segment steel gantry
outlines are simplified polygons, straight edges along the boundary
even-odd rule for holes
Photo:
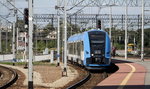
[[[114,4],[118,6],[123,6],[123,8],[126,4],[126,0],[68,0],[68,2],[67,6],[71,6],[82,7],[88,5],[88,7],[97,7],[105,5],[110,5]],[[127,6],[130,7],[141,7],[142,5],[141,6],[142,0],[127,0]],[[150,1],[149,0],[145,0],[146,4],[145,2],[145,7],[150,7]],[[63,6],[63,4],[64,0],[61,0]]]
[[[105,27],[107,27],[109,23],[109,14],[76,14],[74,15],[68,15],[68,23],[79,25],[79,26],[84,23],[84,24],[88,24],[93,23],[94,25],[93,27],[97,26],[96,25],[96,20],[98,19],[102,20],[103,23]],[[57,27],[57,14],[35,14],[34,17],[34,21],[41,22],[45,22],[50,23],[55,27]],[[129,24],[135,27],[140,28],[141,24],[142,16],[140,15],[128,15],[128,24]],[[117,25],[119,27],[123,26],[123,23],[125,23],[125,15],[119,15],[115,14],[117,15],[112,15],[112,21],[113,25]],[[145,18],[145,25],[148,24],[150,24],[150,17],[149,15],[145,15],[144,20]],[[63,15],[60,15],[60,20],[62,20],[63,19]],[[23,17],[19,17],[19,19],[23,19]],[[148,25],[147,26],[148,28]]]

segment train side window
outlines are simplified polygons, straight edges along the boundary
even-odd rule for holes
[[[69,43],[68,50],[69,50],[69,54],[72,54],[71,49],[72,51],[71,43]]]
[[[71,43],[71,54],[73,54],[73,50],[74,46],[73,48],[73,43]]]
[[[69,44],[68,42],[67,46],[68,54],[69,52]]]
[[[82,52],[84,48],[83,47],[83,41],[81,41],[81,50]]]
[[[81,49],[80,47],[82,46],[80,44],[82,43],[78,42],[77,43],[77,54],[79,57]]]
[[[75,53],[76,56],[77,54],[77,43],[75,43],[75,49],[74,47]]]
[[[73,43],[73,54],[75,54],[75,43]]]
[[[71,49],[72,51],[71,44],[70,42],[68,45],[68,48],[69,52],[67,53],[72,54]]]

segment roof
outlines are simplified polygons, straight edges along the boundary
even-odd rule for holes
[[[82,33],[73,35],[68,38],[68,42],[76,42],[74,41],[78,42],[76,41],[82,41],[83,39],[84,34],[89,32],[96,31],[100,31],[105,32],[102,30],[93,29],[86,31]]]
[[[76,34],[68,38],[68,42],[72,42],[79,41],[83,40],[83,34],[85,33],[80,33],[82,34]]]

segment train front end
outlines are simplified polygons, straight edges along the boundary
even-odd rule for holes
[[[89,31],[87,35],[88,35],[89,43],[89,48],[91,48],[87,51],[89,51],[89,57],[85,57],[86,59],[85,58],[86,62],[86,68],[90,70],[100,69],[104,69],[108,67],[106,66],[110,66],[111,61],[110,59],[111,55],[110,54],[111,51],[110,48],[111,50],[110,45],[110,40],[108,35],[107,32],[98,30],[92,30],[94,31]]]

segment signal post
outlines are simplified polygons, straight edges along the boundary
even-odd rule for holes
[[[29,64],[28,68],[29,66],[28,71],[28,89],[33,89],[33,63],[32,65],[33,59],[33,41],[32,43],[33,35],[33,10],[32,12],[33,8],[33,0],[29,0],[28,2],[29,8],[29,18],[28,16],[29,24],[29,32],[28,30],[29,36]]]

